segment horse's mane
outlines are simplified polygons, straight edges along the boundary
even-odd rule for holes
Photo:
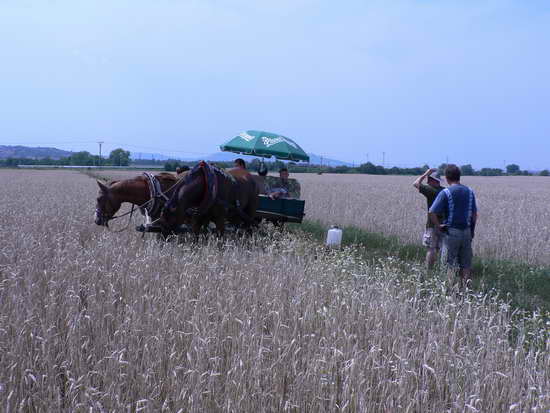
[[[167,180],[175,182],[179,180],[181,176],[176,176],[168,172],[162,172],[160,173],[155,175],[156,178],[160,180]]]
[[[163,172],[153,175],[160,181],[170,181],[175,183],[176,182],[180,179],[180,176],[176,176],[168,172]],[[143,181],[147,182],[147,178],[143,175],[138,175],[138,176],[131,178],[130,178],[125,181]],[[119,181],[117,182],[121,182],[123,181]]]
[[[108,183],[108,187],[114,189],[119,189],[119,190],[123,188],[127,185],[131,185],[131,183],[136,181],[143,182],[147,183],[147,179],[144,175],[139,175],[132,178],[121,180],[113,180]],[[176,176],[168,172],[162,172],[155,175],[155,176],[159,181],[164,182],[176,183],[183,175]]]

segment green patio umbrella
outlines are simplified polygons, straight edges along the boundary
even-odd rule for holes
[[[243,154],[271,158],[269,157],[274,156],[278,159],[297,161],[305,161],[309,162],[309,157],[301,147],[297,143],[290,139],[280,135],[262,131],[248,130],[231,139],[224,144],[220,146],[220,150]]]

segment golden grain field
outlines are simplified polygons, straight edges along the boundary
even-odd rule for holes
[[[301,182],[302,198],[306,200],[306,219],[321,221],[325,225],[355,226],[373,232],[400,237],[403,242],[420,244],[426,220],[426,199],[411,185],[415,177],[405,176],[384,176],[349,174],[295,174],[291,176]],[[474,189],[477,199],[479,217],[474,244],[474,253],[483,257],[518,261],[534,264],[550,264],[550,209],[548,205],[550,197],[550,179],[546,177],[463,177],[462,182]],[[119,179],[134,176],[139,172],[129,171],[103,171],[103,175]]]
[[[337,412],[547,411],[550,407],[550,343],[543,340],[545,325],[536,313],[528,319],[513,318],[508,305],[474,293],[459,300],[445,295],[443,285],[437,277],[421,283],[422,267],[392,259],[365,262],[356,250],[327,251],[310,239],[276,231],[244,241],[228,237],[222,245],[213,239],[200,245],[163,244],[130,230],[116,234],[94,225],[92,217],[97,187],[93,179],[74,171],[2,171],[0,257],[0,410],[28,412],[70,411],[75,412]],[[382,222],[393,223],[399,216],[358,192],[372,190],[374,181],[354,182],[345,177],[304,177],[303,188],[311,217],[347,224],[355,216],[365,228],[382,229]],[[377,212],[379,219],[374,221],[356,202]],[[406,182],[384,177],[385,188]],[[411,189],[410,205],[422,206]],[[324,212],[310,201],[325,202]],[[394,224],[388,229],[396,233],[403,227]],[[342,197],[349,186],[358,190]],[[422,210],[413,214],[421,220]],[[416,232],[421,226],[410,226]]]
[[[426,199],[412,186],[413,176],[338,175],[295,174],[302,184],[302,193],[307,205],[308,218],[318,220],[324,223],[357,226],[373,232],[397,236],[405,242],[420,243],[426,219]],[[550,264],[550,209],[547,204],[550,197],[550,180],[546,177],[464,177],[461,182],[472,187],[476,194],[479,216],[474,245],[475,254],[490,258],[509,259],[531,263]]]

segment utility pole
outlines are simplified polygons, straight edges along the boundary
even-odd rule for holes
[[[450,164],[449,163],[449,159],[447,154],[446,159],[446,165]]]
[[[383,152],[383,159],[382,166],[385,167],[385,152]]]
[[[369,153],[366,154],[367,162],[368,164],[369,161]]]
[[[97,142],[99,145],[99,163],[98,161],[99,165],[97,166],[101,167],[102,151],[102,143],[103,145],[104,141],[99,141]]]

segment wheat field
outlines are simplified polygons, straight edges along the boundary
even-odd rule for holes
[[[403,242],[420,243],[426,220],[426,199],[412,186],[413,176],[333,175],[295,174],[302,184],[302,195],[306,201],[308,218],[318,220],[324,223],[357,226],[373,232],[398,236]],[[476,193],[479,215],[474,244],[474,253],[487,258],[508,259],[535,264],[550,264],[550,210],[547,205],[550,198],[550,180],[546,177],[463,177],[462,183],[471,187]]]
[[[121,411],[164,412],[378,412],[547,411],[550,407],[550,343],[544,338],[549,326],[536,313],[525,319],[513,314],[507,305],[489,297],[471,294],[460,300],[444,295],[443,283],[436,277],[421,283],[422,267],[392,259],[364,262],[361,254],[352,248],[340,251],[327,251],[309,238],[276,230],[245,241],[228,237],[222,244],[213,239],[198,245],[163,244],[130,230],[116,234],[94,225],[92,218],[97,187],[91,178],[72,171],[0,171],[4,184],[1,197],[0,266],[0,410],[7,412],[117,412]],[[308,177],[302,188],[307,199],[314,195],[318,177]],[[327,222],[337,216],[350,218],[350,212],[326,208]],[[309,214],[320,214],[321,210],[311,209]]]
[[[405,243],[420,244],[426,221],[426,199],[411,185],[415,177],[407,176],[386,176],[347,174],[294,174],[292,177],[301,183],[302,198],[306,200],[306,219],[318,221],[326,225],[355,226],[369,231],[397,237]],[[472,187],[476,194],[479,216],[473,253],[482,257],[519,261],[531,264],[550,264],[550,210],[547,203],[550,198],[550,178],[533,176],[506,177],[463,177],[462,183]],[[101,171],[100,175],[115,179],[130,178],[138,173],[131,171]]]

